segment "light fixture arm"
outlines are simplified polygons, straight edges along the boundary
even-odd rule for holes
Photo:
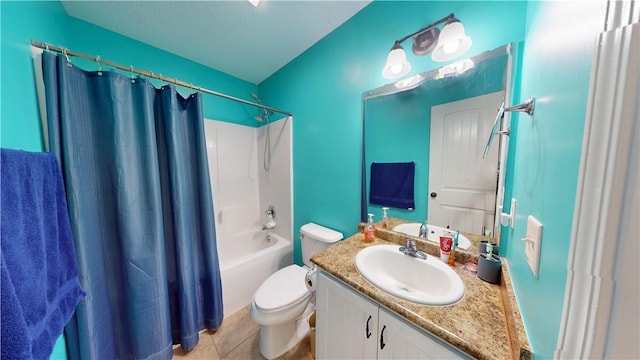
[[[437,26],[443,23],[447,23],[455,19],[455,17],[453,13],[452,13],[447,16],[442,18],[431,24],[425,27],[420,29],[415,32],[395,41],[394,46],[395,47],[410,38],[412,38],[426,32],[431,30]]]

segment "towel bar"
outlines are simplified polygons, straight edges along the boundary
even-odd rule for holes
[[[496,135],[503,135],[510,136],[510,127],[504,130],[498,131],[500,123],[504,116],[504,112],[524,112],[532,116],[534,112],[535,102],[535,97],[531,97],[522,103],[509,107],[505,108],[504,105],[504,100],[499,109],[486,145],[483,153],[482,158],[486,157],[488,153],[494,137]]]
[[[524,102],[504,109],[504,112],[525,112],[529,115],[533,115],[534,111],[535,103],[535,97],[532,96]]]

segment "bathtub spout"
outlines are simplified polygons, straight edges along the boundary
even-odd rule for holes
[[[275,210],[273,205],[270,205],[268,209],[265,213],[267,214],[267,222],[264,226],[263,224],[262,230],[267,230],[275,228],[276,223],[275,222]]]
[[[275,228],[275,222],[271,220],[272,221],[269,221],[265,224],[263,225],[262,230],[270,230],[274,228]]]

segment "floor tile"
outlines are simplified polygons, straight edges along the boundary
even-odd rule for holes
[[[250,318],[249,313],[249,308],[247,307],[224,320],[220,329],[215,332],[206,332],[200,333],[200,340],[198,345],[191,351],[186,354],[178,345],[173,352],[173,359],[179,359],[196,360],[205,359],[218,360],[222,359],[227,360],[266,360],[260,353],[259,346],[259,325],[255,324]],[[293,348],[283,355],[277,358],[279,360],[313,360],[310,350],[310,338],[309,335],[304,338]]]
[[[211,334],[205,332],[200,334],[198,345],[194,349],[189,352],[184,352],[181,347],[175,348],[173,352],[173,359],[186,359],[190,360],[203,359],[219,360],[220,359]]]
[[[305,336],[299,343],[283,355],[277,358],[279,360],[313,360],[313,357],[311,353],[310,342],[310,335]]]
[[[231,351],[222,357],[222,359],[227,360],[262,360],[266,359],[261,355],[259,348],[259,332],[256,332],[243,342]]]
[[[223,320],[223,323],[221,328],[213,334],[213,340],[217,348],[220,355],[224,356],[253,335],[257,334],[259,330],[259,325],[252,321],[249,315],[249,307],[247,307]]]

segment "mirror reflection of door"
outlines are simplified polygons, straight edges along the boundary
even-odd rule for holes
[[[431,107],[431,123],[430,164],[429,181],[427,190],[429,194],[428,207],[428,222],[475,234],[482,234],[484,230],[492,228],[495,211],[495,205],[498,169],[498,147],[494,145],[486,158],[482,158],[486,137],[490,130],[495,119],[496,110],[504,96],[504,91],[493,93]]]

